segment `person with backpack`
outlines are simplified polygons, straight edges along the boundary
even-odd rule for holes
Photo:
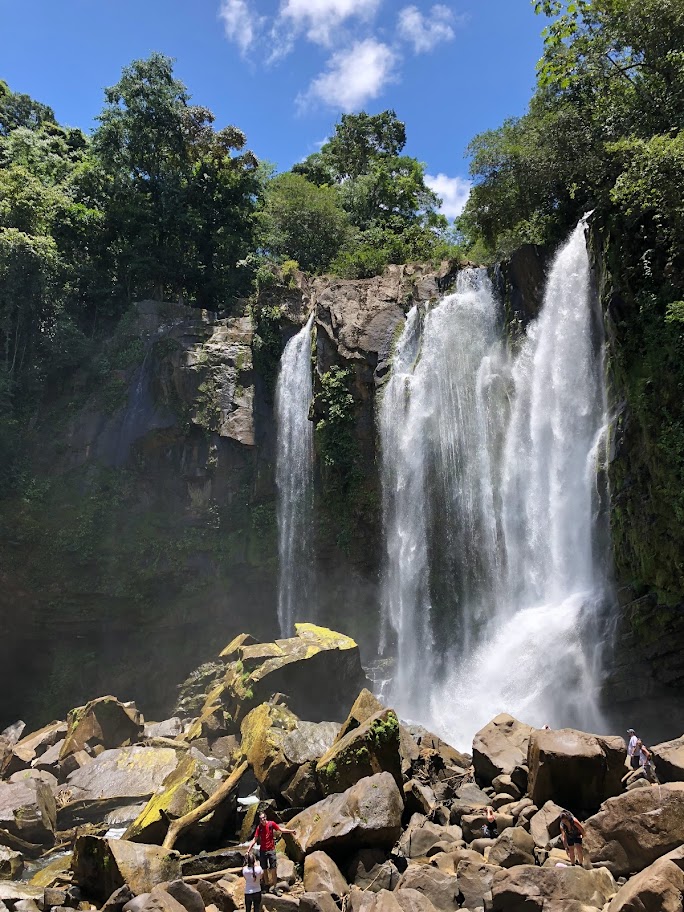
[[[248,848],[249,854],[258,840],[260,849],[260,861],[264,874],[264,883],[266,887],[273,887],[274,895],[280,895],[275,887],[277,876],[277,863],[274,832],[277,831],[284,834],[295,834],[294,830],[285,828],[273,821],[267,819],[266,814],[262,811],[259,815],[259,822],[256,827],[253,839]]]
[[[571,864],[583,866],[584,861],[582,840],[584,833],[584,828],[581,822],[568,810],[562,810],[560,817],[560,827],[563,844]]]
[[[260,912],[262,899],[261,884],[261,879],[263,874],[263,870],[260,864],[256,860],[253,851],[248,851],[242,871],[242,874],[245,880],[245,908],[246,912]]]

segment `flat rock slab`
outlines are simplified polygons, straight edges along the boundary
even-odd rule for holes
[[[70,774],[67,781],[68,787],[72,792],[72,800],[93,800],[126,798],[135,799],[148,798],[159,789],[168,775],[175,770],[182,752],[166,747],[133,746],[118,749],[106,750],[90,763]]]

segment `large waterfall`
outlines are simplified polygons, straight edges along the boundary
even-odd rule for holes
[[[484,269],[461,272],[455,292],[422,314],[417,307],[409,312],[379,409],[386,544],[384,615],[387,636],[394,636],[397,660],[392,699],[403,715],[429,723],[460,745],[467,746],[478,727],[503,710],[533,724],[601,726],[597,703],[599,622],[606,597],[605,564],[597,549],[597,471],[606,418],[601,325],[591,291],[583,224],[558,254],[550,272],[542,311],[513,356],[503,341],[502,315]]]
[[[298,616],[303,619],[310,617],[313,579],[312,561],[313,493],[313,425],[309,418],[312,395],[311,341],[313,318],[313,312],[304,327],[288,342],[282,355],[276,390],[276,417],[277,439],[276,472],[279,566],[278,618],[282,636],[290,636],[294,630],[294,623]]]

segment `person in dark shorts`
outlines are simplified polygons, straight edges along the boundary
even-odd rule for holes
[[[634,730],[630,728],[628,731],[629,738],[627,752],[630,766],[632,770],[638,769],[640,765],[639,756],[639,750],[637,746],[639,740]]]
[[[273,891],[277,896],[279,892],[275,889],[277,865],[274,831],[286,834],[294,834],[294,830],[285,828],[273,821],[267,819],[266,814],[262,811],[259,815],[259,822],[256,827],[253,839],[248,848],[249,853],[257,841],[260,845],[260,863],[264,873],[265,886],[273,886]]]
[[[498,837],[498,831],[496,818],[492,807],[488,806],[485,812],[486,822],[482,828],[483,836],[486,838],[490,838],[494,839]]]
[[[563,844],[571,864],[583,866],[584,861],[582,840],[584,833],[584,828],[580,821],[569,811],[563,810],[560,816],[560,827]]]
[[[246,912],[260,912],[262,899],[261,884],[261,880],[263,873],[261,865],[257,863],[253,852],[249,851],[245,858],[245,863],[242,872],[245,882],[245,908]]]

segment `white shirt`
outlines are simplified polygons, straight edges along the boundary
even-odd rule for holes
[[[628,747],[628,755],[631,757],[635,756],[636,752],[636,747],[638,739],[636,735],[632,735],[629,740]]]
[[[250,866],[244,866],[242,872],[245,879],[245,894],[252,894],[261,892],[261,879],[263,871],[259,863],[257,862],[253,870]]]

